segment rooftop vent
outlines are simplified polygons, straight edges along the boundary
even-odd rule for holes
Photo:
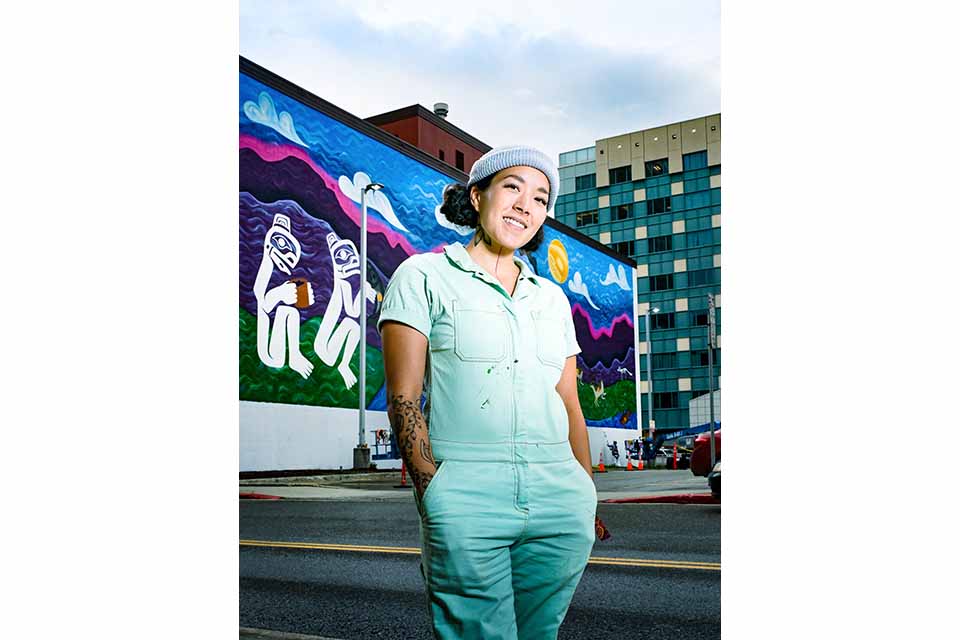
[[[434,112],[438,117],[445,118],[447,117],[449,111],[449,107],[447,103],[443,102],[439,102],[434,104]]]

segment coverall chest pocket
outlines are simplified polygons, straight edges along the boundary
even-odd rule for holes
[[[456,355],[463,361],[474,362],[495,362],[504,358],[506,354],[507,326],[502,314],[499,310],[467,308],[457,304],[454,310],[454,346]]]
[[[563,368],[565,358],[563,353],[564,343],[563,328],[558,318],[546,310],[537,310],[532,313],[536,331],[537,353],[538,358],[543,364],[561,369]]]

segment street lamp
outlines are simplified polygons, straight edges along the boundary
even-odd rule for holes
[[[660,311],[658,307],[652,307],[649,302],[645,314],[645,318],[647,367],[648,397],[648,434],[652,442],[653,436],[653,422],[652,411],[653,407],[652,394],[652,346],[650,340],[650,316]]]
[[[371,183],[362,188],[361,195],[360,256],[360,273],[361,319],[360,357],[358,387],[359,409],[358,445],[354,452],[354,468],[368,469],[370,465],[370,452],[365,442],[365,400],[366,376],[367,302],[366,298],[367,278],[367,216],[366,193],[370,191],[378,191],[384,187],[379,183]]]

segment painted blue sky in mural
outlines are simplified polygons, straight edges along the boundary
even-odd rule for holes
[[[373,180],[384,184],[381,201],[368,200],[368,213],[379,217],[410,242],[417,252],[425,252],[467,237],[440,224],[449,224],[445,219],[439,220],[437,210],[441,202],[442,190],[453,179],[421,163],[411,161],[409,157],[242,74],[240,74],[240,134],[248,133],[268,142],[300,145],[332,177],[340,182],[341,190],[359,204],[359,189]],[[273,118],[262,118],[263,112],[272,112]],[[278,124],[283,115],[283,123],[284,131]]]
[[[265,141],[300,146],[333,178],[339,180],[341,189],[358,202],[357,190],[363,186],[353,181],[358,172],[384,184],[383,193],[388,204],[379,208],[368,202],[368,212],[381,217],[396,233],[404,236],[417,252],[430,251],[454,241],[465,241],[467,237],[441,225],[450,225],[438,212],[443,189],[453,179],[407,156],[240,73],[239,121],[241,134],[247,133]],[[550,242],[556,238],[562,241],[571,268],[568,277],[558,282],[573,304],[578,303],[587,311],[595,327],[607,327],[618,316],[625,312],[632,314],[631,292],[633,275],[622,263],[566,235],[545,227],[546,238],[539,250],[534,253],[535,269],[543,275],[550,275],[547,254]],[[618,281],[611,278],[611,271],[623,277]]]

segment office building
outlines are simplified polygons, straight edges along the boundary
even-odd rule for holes
[[[555,210],[555,219],[637,261],[637,275],[640,375],[644,421],[647,415],[647,358],[651,358],[653,385],[653,416],[658,433],[700,426],[691,422],[689,401],[708,392],[708,294],[714,294],[716,307],[717,347],[714,352],[714,389],[719,389],[721,355],[720,340],[721,188],[720,154],[721,116],[715,114],[597,140],[592,146],[561,153],[559,160],[561,188]],[[653,306],[660,310],[651,316],[650,345],[645,342],[644,314]]]

